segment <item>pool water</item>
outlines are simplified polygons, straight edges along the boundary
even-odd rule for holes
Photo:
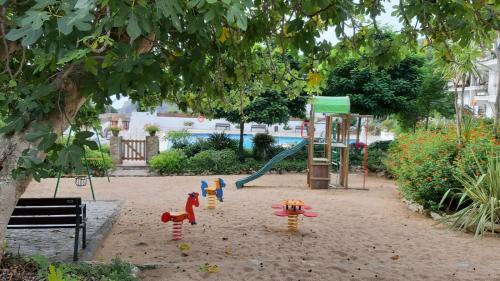
[[[300,142],[303,138],[299,137],[276,136],[275,137],[275,144],[278,145],[294,145]],[[244,134],[243,137],[243,147],[246,149],[251,149],[253,146],[252,140],[253,136],[252,134]],[[206,133],[199,133],[195,134],[192,134],[190,142],[194,142],[198,139],[206,139],[208,138],[210,134]],[[230,138],[239,141],[240,134],[227,134]]]

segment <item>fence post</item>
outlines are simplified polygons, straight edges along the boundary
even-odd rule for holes
[[[122,160],[121,145],[122,140],[121,137],[116,136],[112,136],[110,140],[110,154],[114,164],[122,164]]]
[[[146,155],[146,163],[148,163],[148,165],[152,157],[159,154],[159,137],[157,136],[146,136],[146,147],[145,151]]]

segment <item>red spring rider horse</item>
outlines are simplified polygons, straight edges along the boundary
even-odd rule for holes
[[[198,207],[199,205],[199,201],[198,199],[199,193],[194,192],[189,194],[185,207],[185,212],[171,212],[173,213],[167,212],[163,213],[161,219],[165,224],[169,221],[173,221],[173,240],[178,240],[182,239],[182,225],[184,220],[187,219],[192,225],[196,224],[195,216],[193,206]]]

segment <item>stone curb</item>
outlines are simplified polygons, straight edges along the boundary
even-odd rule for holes
[[[86,249],[82,249],[80,255],[80,261],[88,261],[92,260],[99,247],[103,242],[106,237],[114,224],[117,220],[119,216],[123,203],[122,201],[114,200],[101,200],[99,201],[116,202],[117,204],[116,209],[112,215],[108,218],[106,222],[102,224],[100,228],[96,230],[96,231],[92,238],[87,241],[87,245]]]

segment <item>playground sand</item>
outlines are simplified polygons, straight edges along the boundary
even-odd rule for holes
[[[394,182],[370,176],[367,181],[368,191],[350,190],[307,190],[306,176],[298,174],[267,175],[250,184],[257,186],[236,190],[233,182],[242,176],[223,176],[227,184],[224,203],[218,203],[216,210],[207,210],[206,198],[200,198],[200,208],[194,208],[198,225],[184,224],[184,239],[179,242],[171,240],[171,223],[164,224],[159,220],[163,211],[183,209],[188,192],[198,191],[202,177],[212,182],[215,176],[126,178],[112,178],[110,184],[103,178],[94,178],[97,199],[115,199],[124,200],[121,215],[95,257],[96,261],[108,261],[115,257],[137,264],[157,265],[156,269],[146,270],[141,273],[142,280],[473,280],[499,280],[500,238],[491,237],[476,241],[471,235],[447,230],[430,219],[410,211],[400,200]],[[270,206],[286,198],[302,199],[321,215],[315,218],[300,217],[298,233],[288,233],[286,218],[275,216]],[[54,178],[31,184],[25,196],[51,196],[55,185]],[[90,200],[90,189],[75,189],[73,179],[63,179],[60,196],[80,196]],[[218,265],[218,273],[208,273],[204,264]],[[362,176],[351,176],[352,186],[361,186]],[[180,243],[188,243],[189,250],[182,252],[179,248]]]

